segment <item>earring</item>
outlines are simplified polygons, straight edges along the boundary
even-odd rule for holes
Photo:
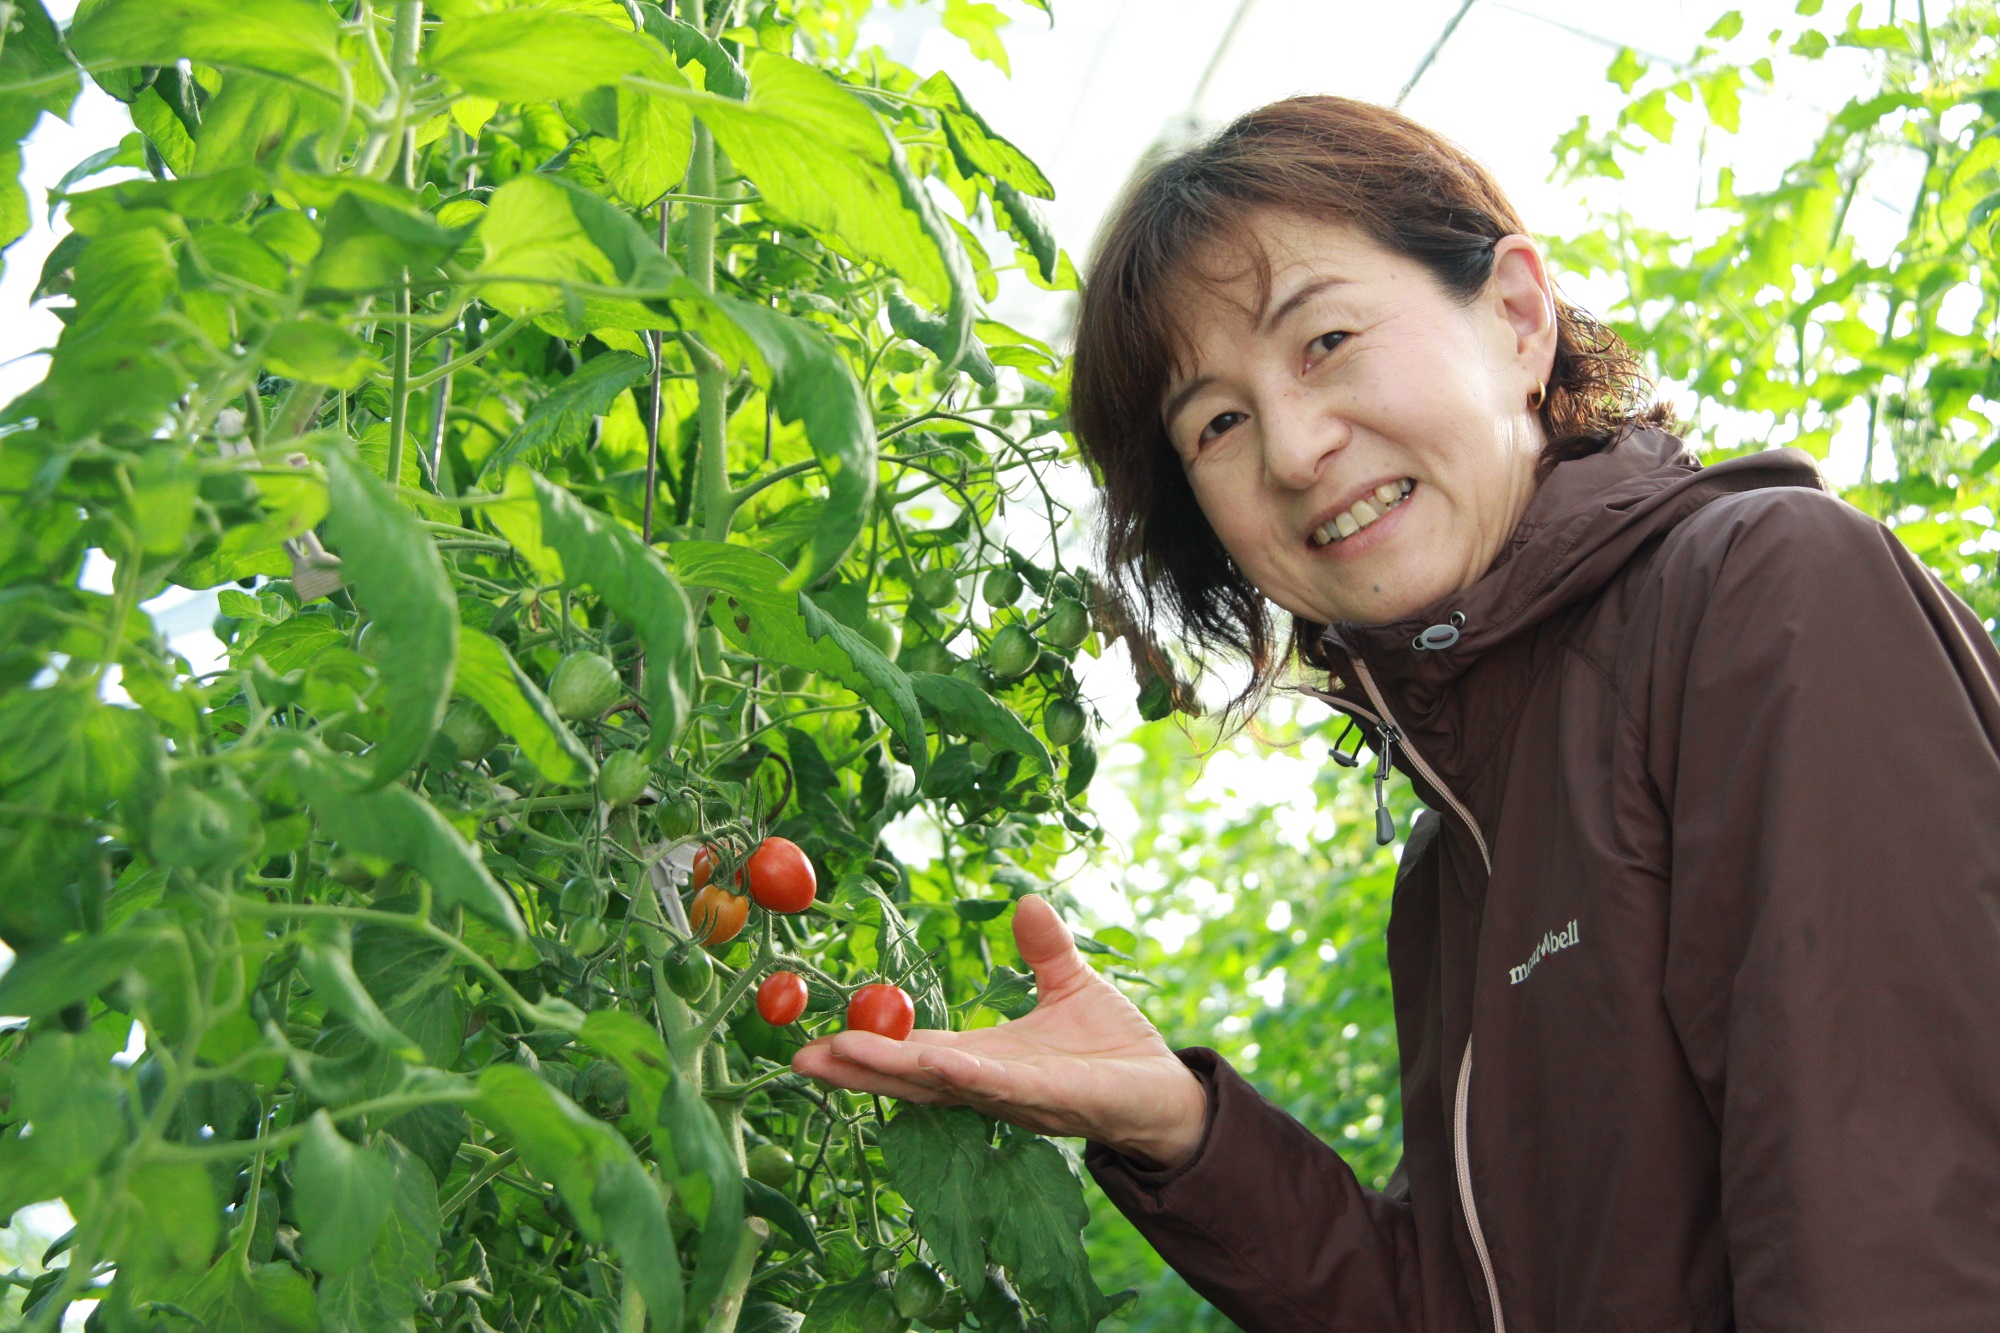
[[[1543,406],[1546,400],[1546,384],[1538,379],[1535,390],[1529,395],[1528,405],[1531,410],[1539,411]]]

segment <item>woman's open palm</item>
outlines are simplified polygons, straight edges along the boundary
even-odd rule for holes
[[[1031,896],[1020,899],[1013,924],[1017,946],[1036,979],[1039,1003],[1019,1020],[971,1031],[919,1029],[903,1042],[856,1030],[818,1039],[794,1055],[795,1071],[843,1087],[922,1103],[964,1105],[1044,1134],[1084,1137],[1163,1165],[1184,1159],[1200,1139],[1206,1096],[1196,1077],[1174,1056],[1159,1033],[1129,1000],[1083,961],[1066,926],[1044,900]]]

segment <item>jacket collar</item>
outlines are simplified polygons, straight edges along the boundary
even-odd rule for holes
[[[1362,663],[1399,728],[1447,786],[1466,781],[1479,756],[1469,753],[1458,721],[1468,702],[1454,686],[1482,660],[1564,610],[1595,596],[1636,554],[1700,508],[1723,494],[1775,486],[1825,487],[1811,456],[1794,448],[1773,450],[1704,466],[1679,438],[1659,430],[1637,428],[1597,453],[1557,465],[1542,483],[1505,548],[1485,576],[1471,586],[1407,618],[1380,625],[1333,624],[1320,643],[1336,664],[1327,700],[1337,706],[1367,714],[1378,713],[1353,664]]]

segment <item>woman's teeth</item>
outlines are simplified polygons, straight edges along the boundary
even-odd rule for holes
[[[1311,535],[1314,546],[1324,546],[1351,536],[1378,520],[1407,498],[1416,484],[1410,478],[1400,482],[1384,483],[1369,496],[1357,501],[1349,508],[1324,524]]]

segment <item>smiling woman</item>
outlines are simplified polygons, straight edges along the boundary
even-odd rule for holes
[[[981,1031],[835,1035],[798,1053],[801,1072],[918,1101],[970,1104],[1044,1132],[1088,1136],[1091,1174],[1168,1262],[1243,1329],[1648,1330],[1986,1328],[2000,1301],[2000,886],[2000,655],[1979,620],[1879,524],[1828,496],[1808,454],[1780,449],[1705,466],[1669,432],[1627,347],[1556,294],[1536,245],[1490,178],[1449,144],[1396,113],[1330,97],[1267,106],[1140,179],[1106,232],[1085,291],[1074,363],[1072,420],[1102,479],[1108,571],[1188,649],[1229,648],[1255,668],[1250,700],[1296,659],[1326,674],[1317,694],[1349,717],[1376,754],[1377,839],[1397,838],[1381,792],[1394,766],[1426,805],[1401,852],[1387,938],[1401,1068],[1404,1160],[1380,1191],[1206,1048],[1171,1051],[1136,1008],[1084,964],[1048,906],[1025,899],[1014,926],[1040,1001],[1024,1018]],[[1858,717],[1872,724],[1865,764],[1848,741]]]

